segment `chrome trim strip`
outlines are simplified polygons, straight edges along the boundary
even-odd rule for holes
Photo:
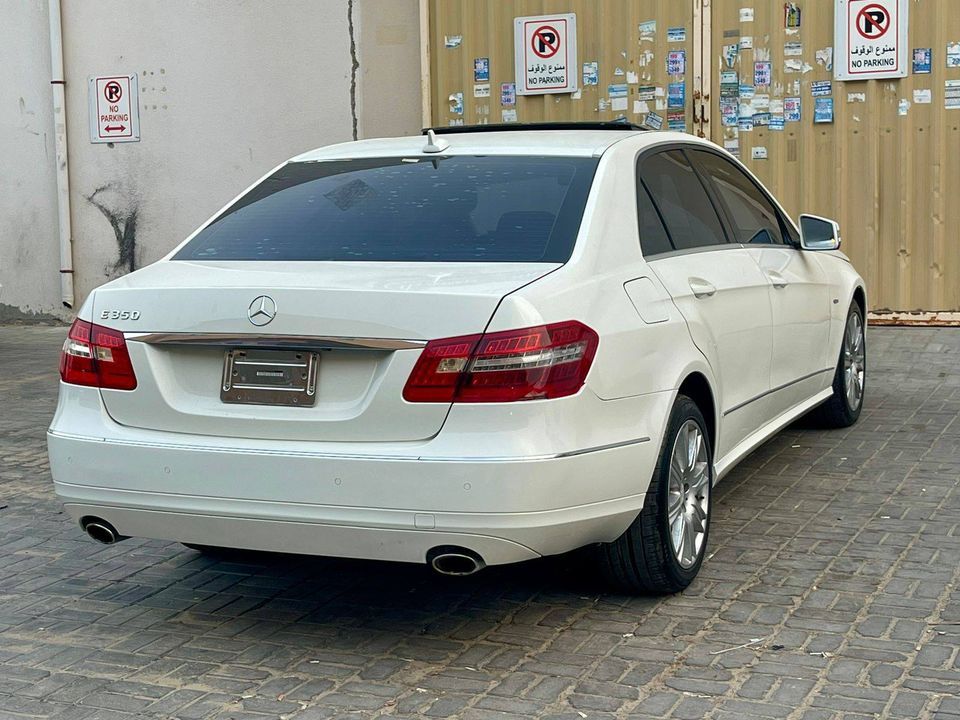
[[[127,341],[155,344],[217,346],[230,347],[234,346],[249,347],[323,349],[388,350],[416,349],[424,347],[428,341],[401,339],[321,336],[207,333],[138,333],[123,333]]]
[[[567,458],[650,442],[651,438],[645,437],[599,446],[553,454],[521,456],[479,457],[441,457],[398,455],[367,455],[361,454],[266,450],[261,448],[253,449],[179,444],[145,442],[84,436],[48,430],[48,436],[62,439],[158,449],[210,452],[233,454],[251,454],[279,456],[304,457],[335,460],[404,461],[478,463],[496,463],[541,461]]]
[[[723,412],[724,417],[748,405],[769,395],[816,376],[825,372],[834,372],[837,368],[826,368],[811,373],[767,391],[759,395]]]

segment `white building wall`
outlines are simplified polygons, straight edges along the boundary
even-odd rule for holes
[[[0,0],[0,287],[0,322],[25,316],[35,317],[58,310],[60,302],[55,168],[48,35],[47,6],[45,2],[25,2],[21,0]]]
[[[412,133],[420,128],[418,0],[179,0],[171,3],[152,0],[62,0],[64,54],[77,308],[89,291],[111,278],[158,259],[246,186],[287,158],[311,148],[352,138],[355,112],[359,136]],[[0,154],[14,159],[0,176],[0,285],[0,320],[26,314],[70,315],[60,307],[46,3],[0,0],[0,16],[15,20],[0,26],[0,72]],[[89,140],[87,78],[92,75],[137,73],[140,82],[140,143],[92,144]],[[352,14],[355,49],[352,54],[348,13]],[[358,62],[355,90],[351,92],[354,56]]]

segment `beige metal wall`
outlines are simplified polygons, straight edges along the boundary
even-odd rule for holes
[[[946,43],[960,41],[960,4],[955,0],[932,0],[910,4],[909,49],[933,49],[932,74],[913,75],[898,80],[833,82],[834,123],[815,124],[811,82],[832,79],[833,72],[817,61],[816,51],[833,47],[833,3],[823,0],[799,2],[803,19],[798,34],[786,35],[783,0],[713,0],[711,33],[713,70],[711,138],[720,144],[731,133],[720,126],[719,85],[723,47],[751,35],[755,49],[742,51],[737,67],[743,82],[752,83],[754,63],[759,50],[769,50],[773,68],[772,98],[795,95],[791,87],[798,80],[803,113],[800,123],[787,123],[782,133],[761,127],[739,134],[741,158],[782,200],[790,213],[811,212],[839,219],[844,235],[844,248],[868,283],[872,310],[918,310],[939,311],[960,309],[960,110],[944,110],[944,80],[960,80],[960,69],[946,69]],[[809,72],[785,73],[784,42],[802,42],[802,56],[793,58],[810,67]],[[913,90],[931,90],[932,104],[914,104]],[[754,146],[766,146],[769,160],[752,160]],[[754,21],[740,22],[740,8],[754,8]],[[901,99],[912,103],[904,116],[898,113]]]
[[[816,51],[833,47],[833,1],[801,0],[802,22],[798,33],[786,35],[783,0],[430,0],[430,77],[432,121],[440,126],[462,118],[465,123],[500,122],[500,83],[513,81],[513,17],[562,12],[577,12],[579,62],[599,61],[599,85],[584,88],[579,101],[564,94],[517,98],[518,121],[613,119],[621,114],[638,124],[645,116],[632,113],[640,85],[667,86],[665,60],[668,49],[687,49],[686,129],[693,133],[695,73],[702,71],[710,84],[708,136],[721,145],[731,134],[721,127],[719,102],[723,47],[750,35],[755,48],[741,51],[736,68],[743,82],[752,84],[757,50],[769,50],[773,70],[772,99],[795,95],[802,97],[802,119],[779,132],[760,127],[739,134],[741,158],[771,187],[792,214],[811,212],[837,218],[842,224],[845,249],[869,284],[871,308],[876,311],[960,311],[960,110],[944,110],[944,80],[960,80],[960,69],[946,69],[946,43],[960,41],[959,0],[930,0],[910,4],[910,48],[933,48],[933,73],[891,81],[833,82],[834,123],[815,125],[811,82],[832,79],[832,71],[816,60]],[[610,84],[625,83],[628,70],[639,74],[639,83],[630,85],[627,113],[597,109]],[[473,60],[478,57],[490,57],[491,97],[473,98]],[[785,73],[784,42],[802,42],[801,65],[810,65],[808,72]],[[456,91],[464,93],[464,115],[450,114],[448,96]],[[655,42],[640,42],[639,24],[656,19]],[[686,43],[667,43],[667,27],[686,27]],[[704,30],[707,50],[702,59],[693,47],[696,28]],[[931,90],[932,104],[914,105],[913,90]],[[752,160],[753,146],[767,147],[768,160]],[[463,36],[458,48],[444,48],[445,36]],[[740,8],[753,8],[754,21],[741,23]],[[898,113],[902,98],[912,103],[905,116]],[[865,102],[848,102],[848,93],[865,95]],[[666,118],[667,110],[649,102],[650,109]]]
[[[500,84],[515,81],[513,18],[522,16],[572,12],[577,14],[579,68],[573,69],[582,80],[582,63],[598,61],[599,84],[582,88],[581,98],[575,100],[569,95],[518,96],[516,108],[519,122],[566,120],[612,120],[623,113],[636,122],[642,119],[632,113],[639,85],[657,85],[665,90],[670,78],[666,75],[667,27],[687,27],[687,41],[670,43],[670,50],[687,50],[686,80],[688,97],[686,118],[687,129],[693,128],[689,98],[692,76],[692,4],[676,0],[648,0],[642,3],[617,0],[430,0],[431,68],[431,104],[434,124],[445,125],[462,118],[466,124],[501,122]],[[630,85],[627,113],[599,108],[600,99],[608,100],[608,85],[627,83],[627,72],[636,73],[640,82]],[[489,98],[473,98],[474,58],[489,57],[491,93]],[[648,20],[657,20],[656,41],[641,43],[638,26]],[[449,112],[449,96],[457,91],[464,93],[464,112],[462,116]],[[445,48],[445,37],[462,35],[462,44],[455,48]],[[657,112],[655,100],[648,102],[649,107],[663,117],[666,129],[666,107]]]

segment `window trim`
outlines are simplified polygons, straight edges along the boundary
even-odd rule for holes
[[[687,153],[686,149],[697,146],[689,143],[671,142],[657,145],[644,149],[635,156],[635,209],[637,213],[637,237],[642,257],[647,261],[656,258],[672,257],[702,252],[714,251],[720,249],[737,248],[741,246],[731,240],[732,234],[712,192],[712,188],[707,184],[698,168]],[[655,155],[676,151],[680,151],[703,188],[719,222],[724,235],[724,242],[701,246],[693,248],[677,249],[668,225],[663,218],[663,214],[653,195],[647,187],[642,175],[642,164]],[[646,192],[651,203],[656,211],[673,250],[648,256],[643,254],[642,245],[640,239],[639,192],[641,188]]]

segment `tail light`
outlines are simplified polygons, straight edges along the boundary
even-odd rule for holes
[[[582,387],[598,347],[598,334],[576,320],[537,327],[430,341],[422,352],[404,388],[403,397],[409,402],[508,402],[525,400],[558,398],[575,394]]]
[[[63,347],[60,366],[60,374],[63,381],[71,384],[120,390],[132,390],[136,388],[137,382],[123,334],[118,331],[77,319],[71,327]]]

